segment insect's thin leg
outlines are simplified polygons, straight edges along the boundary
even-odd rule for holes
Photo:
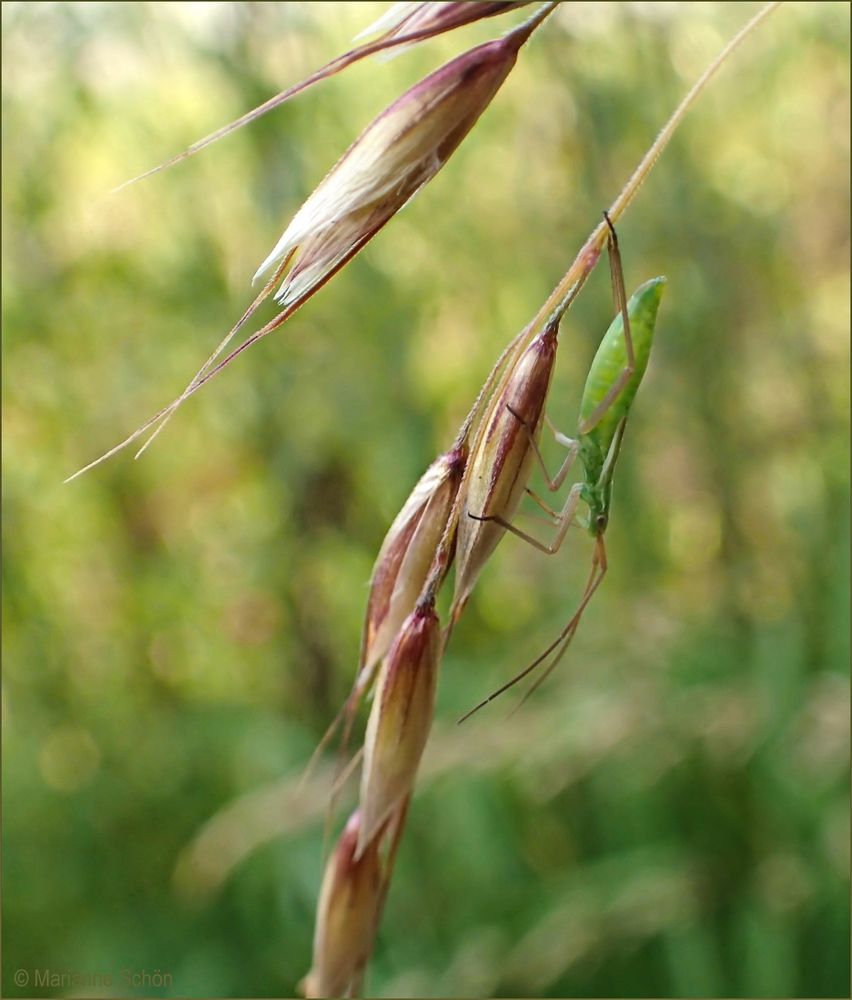
[[[547,545],[517,527],[507,520],[498,515],[486,516],[477,516],[468,511],[468,518],[483,522],[493,522],[525,541],[543,553],[550,555],[557,554],[564,540],[572,521],[581,497],[582,484],[578,483],[571,488],[562,511],[556,515],[559,523],[558,529],[551,544]]]
[[[553,524],[557,523],[559,516],[559,512],[555,511],[536,493],[531,488],[526,488],[525,492],[536,504],[543,511],[547,514],[549,523]],[[537,520],[542,521],[546,519],[537,518]],[[524,516],[522,513],[515,516]]]
[[[597,424],[621,392],[635,371],[635,356],[629,320],[621,257],[616,232],[606,212],[603,213],[610,231],[607,243],[614,303],[617,311],[622,317],[626,356],[626,365],[603,399],[588,417],[579,424],[579,434],[586,434]]]
[[[541,468],[550,491],[555,492],[560,488],[576,458],[579,448],[579,443],[554,430],[559,442],[568,448],[569,453],[555,476],[551,477],[544,460],[534,434],[526,421],[510,406],[506,403],[506,408],[521,424],[527,436],[531,447]]]
[[[557,443],[566,448],[571,448],[578,446],[578,442],[561,432],[555,425],[545,412],[543,419],[547,425]]]
[[[538,666],[552,653],[556,651],[554,658],[544,671],[535,681],[516,707],[513,712],[522,706],[552,672],[561,660],[572,640],[586,607],[602,581],[608,567],[604,538],[602,534],[597,536],[590,575],[578,608],[568,623],[554,642],[531,664],[521,673],[470,712],[466,718],[527,675]],[[597,485],[601,487],[611,478],[622,444],[627,418],[623,417],[618,425],[604,463]],[[561,524],[558,537],[560,545],[567,530],[567,525]],[[572,493],[582,488],[579,484],[572,489]],[[500,521],[517,534],[518,530]]]
[[[624,415],[617,426],[616,430],[597,483],[597,488],[602,488],[611,478],[621,447],[628,418]]]

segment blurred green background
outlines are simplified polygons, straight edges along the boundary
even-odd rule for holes
[[[4,595],[3,890],[5,996],[73,994],[32,984],[35,969],[112,975],[110,995],[291,996],[309,964],[328,768],[298,788],[305,763],[352,681],[372,559],[397,509],[432,456],[446,448],[498,352],[541,304],[689,84],[755,8],[755,4],[566,4],[536,36],[482,121],[436,180],[286,327],[255,348],[188,404],[139,463],[126,453],[68,487],[61,480],[126,434],[179,390],[251,299],[249,280],[295,210],[358,131],[408,85],[463,48],[497,34],[520,16],[486,21],[383,62],[364,63],[169,172],[110,197],[109,189],[277,92],[346,47],[385,4],[3,4]],[[849,431],[849,6],[841,3],[787,4],[766,23],[702,97],[619,228],[629,289],[659,272],[669,276],[651,367],[633,412],[615,485],[609,574],[560,670],[510,721],[510,697],[459,728],[455,718],[536,654],[567,618],[587,572],[591,540],[578,532],[553,560],[507,537],[488,566],[444,661],[438,713],[366,989],[380,996],[849,996]],[[549,413],[570,434],[586,369],[613,309],[604,263],[565,322]],[[171,986],[126,986],[121,971],[170,974]]]

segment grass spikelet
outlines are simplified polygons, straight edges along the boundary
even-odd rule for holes
[[[431,603],[419,604],[403,625],[380,671],[376,692],[366,731],[360,801],[363,817],[356,856],[363,853],[391,814],[410,794],[432,722],[439,660],[441,649],[439,620]]]
[[[309,75],[243,115],[190,145],[187,149],[156,166],[124,182],[114,189],[114,193],[183,161],[242,127],[256,120],[322,81],[331,78],[350,66],[372,55],[403,49],[477,20],[498,15],[527,5],[532,0],[520,0],[520,2],[495,2],[399,3],[356,37],[361,38],[380,31],[377,37],[342,54]]]
[[[299,256],[274,298],[285,306],[316,286],[343,257],[368,234],[374,234],[441,169],[492,100],[515,63],[519,49],[552,8],[552,3],[523,25],[499,39],[477,46],[447,63],[409,89],[373,121],[343,155],[294,216],[270,254],[258,268],[255,281],[295,249]]]
[[[370,954],[383,896],[383,871],[378,838],[364,850],[357,851],[362,824],[360,812],[356,811],[349,819],[327,864],[320,892],[315,929],[312,968],[301,984],[306,997],[334,997],[350,995],[353,984],[359,980]]]
[[[362,690],[368,685],[376,664],[385,656],[404,621],[413,610],[422,591],[437,548],[446,528],[467,458],[466,446],[453,449],[435,460],[415,487],[387,534],[374,567],[366,614],[357,687]]]
[[[530,442],[539,434],[544,414],[544,408],[556,357],[558,322],[548,326],[528,347],[507,373],[502,390],[495,395],[483,421],[483,429],[471,457],[469,471],[461,500],[456,551],[456,576],[452,618],[457,617],[468,597],[483,566],[505,531],[498,522],[481,518],[511,519],[523,497],[535,454]]]

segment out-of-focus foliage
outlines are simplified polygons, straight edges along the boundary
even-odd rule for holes
[[[113,975],[107,994],[289,995],[307,968],[322,857],[323,768],[300,790],[300,773],[353,678],[369,569],[385,530],[422,469],[446,447],[497,353],[540,305],[686,88],[754,9],[753,4],[565,4],[535,38],[492,107],[440,176],[294,320],[241,359],[186,407],[140,463],[124,455],[67,487],[60,480],[123,436],[178,391],[250,300],[248,280],[306,194],[370,118],[439,61],[504,29],[511,19],[483,23],[383,62],[364,63],[171,171],[109,198],[110,188],[248,109],[338,53],[382,4],[3,4],[4,444],[4,995],[73,993],[33,985],[34,969]],[[437,719],[367,987],[374,995],[849,996],[848,420],[849,8],[841,3],[788,4],[773,16],[712,85],[658,164],[620,228],[628,286],[667,274],[654,355],[626,434],[608,535],[611,570],[560,670],[508,721],[509,697],[457,729],[453,720],[543,647],[569,614],[586,574],[592,543],[581,531],[550,561],[512,537],[504,539],[453,637],[441,678]],[[571,433],[584,373],[613,311],[604,263],[564,323],[550,414]],[[170,973],[171,987],[126,986],[121,970]]]

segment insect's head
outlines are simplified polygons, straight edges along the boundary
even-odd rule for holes
[[[595,502],[589,503],[589,511],[588,518],[582,522],[582,526],[586,527],[592,537],[596,538],[602,536],[606,531],[608,524],[608,511],[602,504]]]
[[[590,534],[596,538],[604,534],[608,525],[608,514],[609,501],[605,490],[585,484],[581,492],[581,498],[588,506],[588,519],[584,521],[583,526],[587,528]]]

